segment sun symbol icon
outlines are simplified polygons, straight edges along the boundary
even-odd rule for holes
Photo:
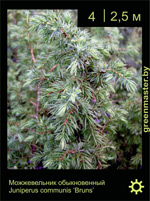
[[[130,190],[131,194],[132,192],[136,192],[135,193],[137,196],[138,192],[142,193],[142,190],[141,189],[145,187],[141,185],[142,181],[138,182],[138,179],[135,179],[135,182],[131,181],[131,183],[132,185],[128,187],[131,188],[131,192]],[[136,190],[135,187],[135,186],[139,186],[137,187],[139,188],[136,187]]]

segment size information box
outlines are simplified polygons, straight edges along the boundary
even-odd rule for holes
[[[107,2],[102,2],[101,6],[96,6],[98,2],[93,2],[93,3],[92,7],[88,6],[88,2],[86,2],[86,6],[83,11],[82,7],[78,9],[78,26],[81,27],[104,27],[102,26],[109,27],[114,26],[118,27],[127,26],[132,26],[141,27],[143,22],[143,20],[148,19],[147,12],[144,12],[143,5],[144,7],[144,1],[142,5],[142,7],[140,2],[131,2],[131,6],[127,6],[125,2],[111,2],[105,1]],[[145,5],[145,10],[148,9]]]

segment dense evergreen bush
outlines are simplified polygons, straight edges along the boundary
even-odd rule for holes
[[[101,169],[109,167],[107,166],[118,168],[136,168],[142,164],[141,115],[141,63],[140,46],[135,46],[132,37],[134,30],[128,35],[129,40],[123,41],[124,28],[100,28],[80,29],[75,25],[72,11],[54,10],[43,11],[33,10],[28,11],[18,10],[9,10],[8,13],[8,116],[8,168],[40,169],[44,168],[53,169]],[[133,60],[138,57],[136,64],[131,66],[128,61]],[[139,33],[136,40],[140,40]]]

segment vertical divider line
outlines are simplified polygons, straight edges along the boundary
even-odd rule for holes
[[[103,19],[105,23],[105,9],[103,9]]]

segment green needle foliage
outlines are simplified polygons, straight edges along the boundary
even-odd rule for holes
[[[142,159],[137,159],[139,154],[141,154],[141,111],[136,103],[141,97],[141,93],[137,94],[139,80],[133,69],[129,69],[125,62],[125,50],[121,51],[119,46],[122,36],[117,28],[108,28],[101,30],[101,34],[96,37],[97,34],[90,33],[85,29],[81,29],[76,26],[73,19],[72,11],[54,10],[46,10],[15,11],[9,10],[8,13],[8,118],[8,168],[30,168],[37,169],[40,162],[44,168],[53,169],[104,169],[116,161],[121,150],[120,135],[129,143],[128,150],[136,143],[138,147],[137,155],[131,158],[131,166],[137,168]],[[126,100],[121,100],[124,95]],[[112,32],[112,35],[107,33]],[[133,104],[130,104],[132,99]]]
[[[130,93],[125,90],[118,85],[114,88],[116,89],[116,93],[111,96],[113,102],[121,106],[128,112],[126,116],[128,123],[126,124],[123,123],[117,124],[117,135],[113,135],[110,133],[109,137],[116,143],[115,147],[116,147],[118,166],[117,168],[125,169],[130,168],[130,169],[141,168],[142,164],[142,143],[141,139],[142,133],[142,84],[141,59],[142,55],[141,53],[142,41],[141,28],[129,28],[127,27],[123,28],[93,28],[89,29],[94,36],[105,44],[109,44],[109,48],[115,45],[115,49],[118,50],[113,52],[113,56],[121,59],[126,65],[127,69],[133,73],[134,75],[133,81],[137,83],[137,89],[136,93]],[[104,41],[100,40],[102,37]],[[121,42],[119,44],[118,38]]]

